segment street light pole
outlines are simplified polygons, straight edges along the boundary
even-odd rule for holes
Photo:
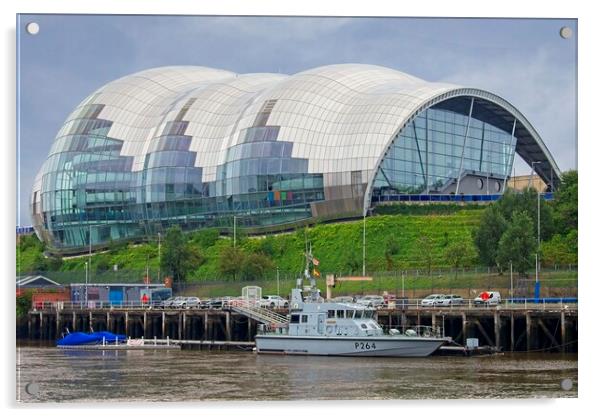
[[[364,212],[363,221],[363,275],[365,278],[366,274],[366,216]]]
[[[537,285],[539,282],[539,263],[540,239],[540,194],[538,189],[533,185],[533,181],[534,165],[542,163],[540,161],[532,161],[531,166],[532,168],[530,181],[536,191],[537,195],[537,250],[535,255],[536,279],[535,281]]]
[[[510,294],[512,298],[514,298],[513,289],[513,266],[511,261],[510,264]]]
[[[88,304],[88,294],[89,274],[91,278],[91,270],[92,248],[92,241],[91,237],[92,233],[92,225],[89,225],[89,253],[86,271],[86,297],[85,295],[86,307]]]
[[[538,278],[539,264],[538,255],[540,251],[540,213],[541,197],[539,191],[537,193],[537,203],[538,201],[537,210],[538,208],[537,217],[537,241],[538,247],[537,245],[536,263],[537,261],[536,270],[536,280],[538,283]]]
[[[86,260],[85,265],[85,294],[84,299],[86,307],[87,307],[88,301],[88,260]]]
[[[234,234],[233,243],[234,247],[236,247],[236,216],[233,216],[234,226],[234,231],[233,229]]]
[[[277,295],[279,296],[280,287],[279,284],[279,267],[277,267]]]
[[[161,281],[161,234],[162,233],[158,232],[158,258],[159,262],[158,269],[158,282],[160,285]]]

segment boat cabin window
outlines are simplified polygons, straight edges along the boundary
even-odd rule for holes
[[[308,321],[308,316],[306,315],[302,315],[301,318],[301,322],[303,323],[307,323]]]
[[[297,314],[293,314],[290,319],[290,323],[299,323],[299,315]]]
[[[361,323],[361,328],[363,329],[367,329],[367,327],[365,323]]]
[[[344,318],[345,316],[345,310],[337,310],[337,318]]]
[[[335,316],[335,310],[328,310],[328,318],[334,318]]]
[[[353,318],[354,311],[352,310],[346,310],[346,318],[351,319]]]

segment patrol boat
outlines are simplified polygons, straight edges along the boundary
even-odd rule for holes
[[[437,329],[424,326],[418,326],[406,329],[402,332],[396,329],[385,332],[377,322],[375,309],[354,303],[336,303],[325,300],[321,297],[314,278],[309,273],[309,266],[306,266],[304,277],[310,280],[310,285],[302,288],[302,279],[297,279],[297,287],[292,290],[289,306],[288,322],[281,326],[267,327],[261,324],[256,339],[256,353],[263,354],[315,355],[402,357],[427,357],[444,344],[452,340],[448,337],[442,337]]]

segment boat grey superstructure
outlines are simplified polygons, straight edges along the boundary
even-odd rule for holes
[[[310,280],[310,286],[302,287],[301,278],[297,282],[297,288],[292,289],[288,318],[288,322],[281,325],[266,327],[262,325],[256,337],[256,352],[263,353],[301,355],[371,356],[404,357],[427,357],[452,339],[440,335],[438,329],[422,326],[407,329],[402,332],[396,329],[391,329],[386,333],[376,320],[376,309],[353,303],[339,303],[324,301],[315,284],[315,279],[309,275],[309,261],[305,271],[305,277]],[[307,257],[311,260],[311,252]]]

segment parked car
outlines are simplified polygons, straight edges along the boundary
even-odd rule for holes
[[[354,297],[350,296],[339,296],[334,298],[330,301],[337,303],[354,303]]]
[[[287,308],[289,304],[287,300],[279,296],[275,295],[268,295],[263,297],[259,302],[259,306],[267,308]]]
[[[232,297],[222,297],[220,298],[213,298],[209,300],[208,304],[208,308],[211,309],[221,309],[226,306],[227,306],[231,298]]]
[[[501,301],[501,296],[499,292],[495,291],[484,291],[477,297],[472,301],[476,305],[487,305],[485,306],[498,305]]]
[[[185,297],[185,299],[183,307],[190,309],[191,308],[199,308],[201,304],[201,300],[197,297]]]
[[[460,296],[458,295],[453,294],[449,295],[445,295],[443,299],[439,299],[436,301],[436,305],[444,306],[461,305],[464,303],[464,299]]]
[[[374,295],[367,295],[357,299],[356,303],[364,306],[376,308],[385,306],[385,301],[383,297],[382,296]]]
[[[175,297],[170,306],[170,308],[174,308],[178,309],[185,308],[186,306],[186,301],[187,297]]]
[[[183,298],[184,297],[171,297],[161,302],[160,307],[163,308],[175,308],[175,304],[178,303],[180,303]]]
[[[421,301],[421,306],[423,306],[428,307],[437,305],[437,303],[445,298],[445,294],[433,294],[428,296]]]

